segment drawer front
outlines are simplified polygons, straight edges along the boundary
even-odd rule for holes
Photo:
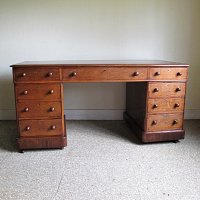
[[[161,115],[148,115],[147,122],[147,131],[153,132],[158,131],[162,131],[182,129],[183,123],[183,115],[181,114],[163,114]]]
[[[166,98],[162,99],[149,99],[148,102],[148,112],[151,113],[162,113],[179,112],[183,112],[184,108],[184,98]]]
[[[150,68],[150,79],[153,80],[186,80],[187,78],[187,73],[188,69],[186,68]]]
[[[125,67],[111,67],[107,69],[108,73],[109,80],[124,80],[129,81],[146,80],[147,78],[147,68],[141,68]]]
[[[164,98],[169,97],[181,97],[185,96],[185,83],[160,83],[156,82],[158,83],[149,83],[148,90],[148,96],[151,98],[155,98],[160,97]]]
[[[51,120],[19,120],[19,128],[20,136],[25,137],[43,136],[54,136],[63,135],[63,131],[64,132],[62,127],[62,119],[55,119]]]
[[[61,102],[47,102],[31,101],[28,101],[24,102],[18,102],[17,105],[17,114],[19,118],[31,118],[50,117],[61,117],[62,111]]]
[[[62,70],[62,76],[64,81],[72,82],[85,81],[125,81],[123,80],[129,81],[146,80],[147,78],[147,70],[146,68],[142,68],[122,67],[80,67],[72,68],[74,67],[67,68]]]
[[[20,100],[30,100],[41,99],[45,101],[48,100],[53,101],[51,100],[61,99],[61,86],[58,84],[18,84],[15,86],[15,90],[16,98]]]
[[[67,67],[69,68],[62,69],[62,76],[64,81],[73,82],[90,81],[107,80],[107,72],[105,67],[75,67],[77,68],[71,67]]]
[[[43,68],[39,68],[35,69],[34,67],[32,68],[25,68],[21,67],[19,68],[14,68],[14,78],[15,82],[40,82],[44,81],[47,82],[60,81],[60,76],[59,69],[57,68],[49,68],[47,69]]]

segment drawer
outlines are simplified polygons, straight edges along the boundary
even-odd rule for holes
[[[185,96],[185,83],[160,83],[156,82],[154,83],[149,83],[148,88],[148,96],[151,98],[155,98],[160,97],[164,98],[171,97],[181,97]]]
[[[15,86],[15,90],[16,98],[20,100],[28,100],[41,99],[45,101],[47,100],[51,100],[61,99],[61,88],[60,84],[18,84],[16,85]]]
[[[60,76],[59,69],[57,68],[49,68],[47,69],[43,68],[39,68],[35,69],[34,67],[32,68],[21,67],[17,68],[14,68],[14,81],[17,82],[40,82],[44,81],[47,82],[60,81]]]
[[[69,67],[67,68],[62,70],[62,76],[64,81],[73,82],[79,82],[84,81],[82,82],[89,81],[129,81],[146,80],[147,78],[147,70],[146,68],[142,68],[122,67],[80,67],[72,68],[74,67]]]
[[[153,132],[158,131],[166,131],[171,130],[182,129],[183,123],[183,115],[181,114],[168,114],[156,115],[151,114],[153,115],[148,115],[147,122],[147,131]]]
[[[61,117],[62,111],[62,109],[61,102],[49,102],[31,101],[26,101],[24,102],[18,102],[17,105],[17,116],[20,118],[31,118],[50,117]]]
[[[56,136],[63,135],[64,132],[63,129],[62,119],[54,119],[52,120],[19,120],[19,128],[20,136],[25,137],[43,136]]]
[[[108,73],[109,80],[124,80],[129,81],[146,80],[147,78],[147,68],[142,68],[126,67],[111,67],[107,69]]]
[[[188,72],[187,68],[150,68],[150,73],[149,75],[151,80],[186,80],[187,78],[187,70]]]
[[[162,99],[149,99],[148,102],[148,112],[151,113],[162,113],[179,112],[183,112],[184,108],[184,98],[166,98]]]
[[[69,68],[62,69],[62,76],[64,81],[73,82],[84,82],[89,80],[92,81],[96,81],[107,80],[107,72],[105,67],[67,67]]]

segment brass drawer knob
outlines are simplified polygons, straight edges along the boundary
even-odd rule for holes
[[[160,71],[159,73],[158,71],[154,73],[154,76],[159,76],[160,75]]]
[[[29,108],[27,106],[24,110],[24,112],[29,112]]]
[[[51,112],[55,111],[55,109],[56,108],[52,107],[50,109]]]
[[[29,126],[28,125],[25,129],[26,131],[30,131],[31,127]]]
[[[69,75],[72,77],[78,76],[77,75],[77,73],[75,72],[73,72]]]
[[[159,92],[159,89],[158,88],[154,88],[153,92],[156,93],[154,92]]]
[[[178,87],[177,89],[176,87],[176,92],[182,91],[180,90],[182,89]]]
[[[139,76],[140,73],[139,72],[135,72],[134,71],[133,76]]]
[[[178,76],[182,76],[183,75],[179,72],[178,71],[176,75]]]
[[[49,89],[49,94],[53,94],[54,92],[54,90],[52,88],[50,91]]]
[[[25,77],[26,75],[26,73],[22,73],[22,77]]]
[[[152,125],[157,125],[157,120],[153,120],[152,123]]]
[[[155,104],[153,105],[153,109],[158,108],[158,106],[159,105]]]
[[[54,73],[50,72],[48,74],[49,77],[53,76],[53,74]]]
[[[174,108],[180,107],[180,104],[179,103],[175,103]]]
[[[56,128],[55,124],[54,126],[53,124],[51,127],[51,130],[55,130]]]
[[[28,93],[28,91],[26,90],[22,93],[25,95],[29,94]]]
[[[174,120],[173,122],[173,126],[174,125],[178,124],[178,120]]]

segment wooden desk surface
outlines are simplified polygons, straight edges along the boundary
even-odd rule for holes
[[[184,67],[189,67],[189,65],[187,64],[175,62],[159,60],[54,60],[51,61],[27,61],[20,63],[16,63],[18,64],[11,65],[11,67],[30,67],[34,65],[35,66],[51,66],[49,65],[58,66],[96,66],[94,67],[102,66],[106,66],[106,65],[122,67],[127,66],[147,67],[175,67],[179,66]]]

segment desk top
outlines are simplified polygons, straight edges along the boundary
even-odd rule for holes
[[[27,61],[20,63],[16,63],[18,64],[11,65],[11,67],[28,67],[35,66],[33,67],[42,66],[46,67],[53,66],[65,67],[70,66],[96,66],[94,67],[103,66],[107,66],[105,65],[122,67],[127,66],[147,67],[154,67],[152,66],[161,67],[174,67],[178,66],[185,67],[189,67],[189,65],[187,64],[175,62],[159,60],[62,60],[54,61],[56,60],[52,61]]]

